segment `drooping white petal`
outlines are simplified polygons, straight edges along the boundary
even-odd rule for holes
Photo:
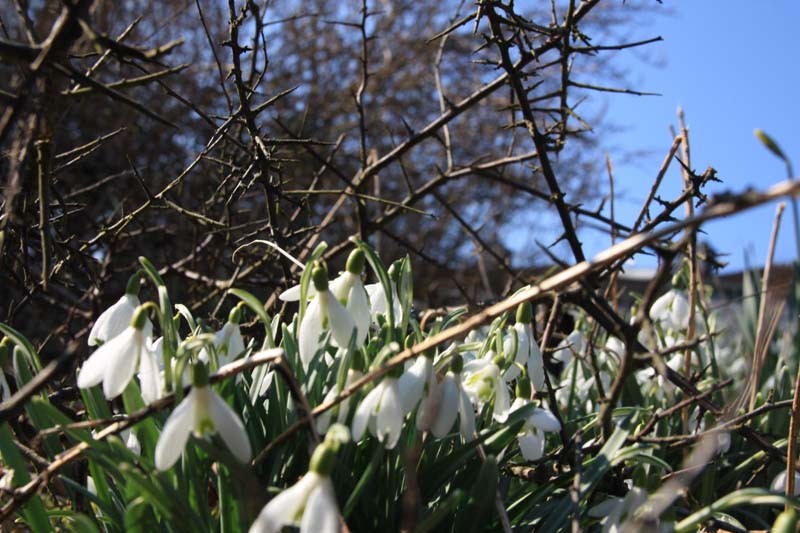
[[[544,438],[542,433],[535,431],[530,431],[519,435],[518,440],[520,451],[525,459],[528,461],[532,461],[540,459],[544,453]]]
[[[529,375],[534,392],[541,392],[545,390],[545,372],[542,354],[536,342],[531,345],[531,352],[527,364]]]
[[[382,315],[387,316],[388,312],[388,303],[385,291],[381,283],[364,285],[364,287],[368,294],[370,302],[370,310],[373,323],[378,323],[377,316]],[[402,320],[402,309],[395,288],[392,286],[393,308],[394,321],[396,326],[401,324]]]
[[[194,390],[192,390],[175,409],[166,421],[158,440],[155,452],[155,465],[158,470],[167,470],[175,463],[182,454],[190,433],[192,433],[195,416],[195,405]]]
[[[299,301],[301,294],[301,285],[300,284],[293,286],[284,291],[278,296],[281,301],[288,302]],[[313,284],[309,284],[309,291],[313,288]]]
[[[376,386],[366,395],[357,408],[352,423],[352,435],[354,442],[360,441],[366,430],[370,419],[375,415],[376,409],[381,399],[383,392],[383,381]]]
[[[232,408],[225,403],[214,391],[209,389],[210,393],[209,413],[212,421],[219,435],[233,454],[240,462],[245,463],[251,459],[252,451],[250,442],[245,428],[243,424]]]
[[[119,349],[108,355],[103,377],[103,388],[104,394],[107,399],[115,398],[121,394],[133,377],[139,362],[140,354],[147,350],[143,331],[130,328],[117,337],[126,341],[124,345],[119,346]]]
[[[461,388],[459,382],[459,429],[462,437],[465,442],[470,442],[476,438],[476,432],[475,415],[472,404],[469,397],[465,391]]]
[[[129,326],[136,308],[139,304],[139,300],[136,295],[124,294],[119,300],[103,312],[94,323],[89,335],[88,342],[89,346],[94,346],[98,344],[98,341],[104,343],[109,341],[124,331]]]
[[[561,425],[559,421],[551,411],[537,407],[534,410],[533,414],[528,417],[528,423],[542,431],[549,432],[553,432],[560,431]]]
[[[124,441],[127,448],[132,452],[137,455],[141,455],[141,447],[140,442],[137,437],[134,431],[130,427],[129,429],[123,430],[120,435]]]
[[[349,345],[350,338],[353,334],[355,328],[355,324],[350,314],[345,308],[328,290],[319,294],[320,305],[327,316],[329,329],[330,328],[334,345],[345,348]]]
[[[502,423],[506,421],[508,417],[510,406],[510,396],[506,384],[501,380],[497,380],[495,384],[495,395],[493,416],[494,420]]]
[[[431,358],[424,356],[419,356],[413,363],[401,376],[398,380],[399,393],[402,400],[402,409],[405,414],[410,413],[416,406],[422,397],[426,383],[430,384],[428,379],[432,376],[433,362]]]
[[[443,379],[437,388],[440,392],[436,415],[430,428],[432,433],[438,438],[442,438],[447,435],[453,426],[455,419],[458,414],[458,407],[460,392],[453,375],[448,373]]]
[[[159,367],[156,354],[149,350],[144,350],[140,357],[139,370],[139,377],[142,399],[148,404],[158,400],[162,395],[164,387],[164,377]]]
[[[520,323],[513,325],[513,334],[516,338],[516,351],[514,354],[514,363],[508,367],[504,374],[504,381],[510,382],[517,378],[521,373],[521,368],[528,364],[531,350],[532,334],[530,326]],[[504,343],[504,351],[507,356],[514,345],[512,336],[509,335]]]
[[[301,360],[306,370],[320,347],[320,337],[323,332],[323,312],[320,306],[318,297],[312,301],[307,307],[298,331],[298,347]]]
[[[79,388],[88,388],[97,385],[102,381],[109,352],[112,349],[110,344],[104,344],[93,353],[84,363],[78,375],[77,384]]]
[[[402,408],[402,401],[400,396],[399,387],[396,379],[390,377],[384,379],[385,386],[376,417],[376,437],[383,442],[386,449],[393,449],[396,445],[399,439],[403,424],[405,414]]]
[[[356,342],[358,346],[363,345],[368,334],[371,321],[370,304],[364,287],[360,279],[357,279],[350,291],[347,303],[347,309],[354,321],[357,331],[357,337]]]
[[[336,500],[333,486],[329,478],[326,477],[320,481],[319,485],[310,493],[305,508],[300,526],[300,533],[336,533],[340,530],[338,506]]]
[[[302,512],[312,491],[319,485],[322,480],[321,475],[309,470],[299,481],[276,496],[265,505],[250,528],[249,533],[279,533],[284,525],[299,526],[302,519]]]

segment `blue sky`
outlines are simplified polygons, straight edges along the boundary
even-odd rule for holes
[[[761,189],[784,179],[787,175],[783,163],[764,148],[753,135],[754,128],[762,128],[776,140],[800,169],[800,137],[797,133],[800,107],[797,101],[799,79],[796,58],[797,25],[800,21],[800,1],[719,0],[664,2],[663,8],[653,2],[655,15],[636,32],[638,37],[662,36],[665,41],[651,45],[647,51],[656,62],[643,62],[638,52],[620,51],[614,61],[630,69],[632,88],[661,93],[659,97],[613,96],[606,99],[610,121],[626,129],[613,136],[613,144],[626,149],[650,151],[631,163],[615,165],[615,187],[618,193],[616,209],[617,219],[630,222],[635,218],[671,142],[670,124],[677,125],[676,108],[683,106],[689,130],[693,167],[699,172],[712,165],[725,183],[712,186],[709,192],[738,191],[750,186]],[[746,254],[751,264],[764,264],[776,203],[705,226],[707,238],[719,251],[727,253],[728,269],[739,270],[744,266]],[[791,224],[791,211],[786,209],[775,256],[778,262],[791,262],[796,255]],[[673,164],[661,190],[663,198],[672,198],[681,190],[678,166]],[[608,246],[608,238],[586,233],[582,237],[591,255]],[[613,159],[623,159],[622,150],[618,148],[609,152]],[[655,262],[640,258],[636,266],[653,266]],[[658,16],[659,10],[671,13]]]

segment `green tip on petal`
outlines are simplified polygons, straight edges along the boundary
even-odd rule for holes
[[[364,251],[358,248],[351,252],[348,258],[346,265],[346,270],[353,274],[360,275],[364,271],[365,265],[365,255]]]
[[[311,275],[314,286],[317,292],[322,292],[328,290],[328,275],[326,270],[324,266],[318,264],[312,269],[312,273]]]
[[[147,311],[148,313],[147,305],[139,305],[136,309],[133,315],[130,326],[138,330],[142,330],[144,327],[147,320]]]
[[[129,295],[138,296],[141,284],[139,273],[138,272],[129,278],[127,283],[125,293]]]
[[[462,372],[464,364],[463,357],[459,354],[457,354],[452,357],[450,365],[451,370],[456,374],[460,374]]]
[[[533,305],[529,302],[523,302],[518,306],[516,316],[516,322],[524,324],[530,324],[532,320],[533,316]]]
[[[331,446],[329,446],[327,442],[322,442],[314,451],[310,461],[309,470],[323,476],[330,476],[337,456]]]
[[[194,387],[201,387],[209,385],[209,377],[208,368],[206,364],[202,362],[196,362],[192,368],[192,383]]]
[[[242,308],[244,304],[241,302],[231,310],[228,317],[228,322],[234,324],[239,324],[241,320]]]

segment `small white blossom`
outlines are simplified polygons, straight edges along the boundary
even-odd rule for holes
[[[345,424],[350,412],[350,397],[343,400],[333,409],[327,410],[319,415],[316,420],[316,426],[318,433],[325,434],[330,426],[333,410],[338,408],[337,422],[341,424]],[[363,376],[361,372],[350,369],[347,374],[344,387],[348,387]],[[328,392],[324,398],[324,402],[334,399],[340,393],[334,385]]]
[[[249,533],[279,533],[285,525],[299,527],[301,533],[335,533],[340,531],[339,513],[333,486],[329,477],[321,475],[310,470],[296,484],[277,495],[264,507],[250,528]]]
[[[460,372],[448,371],[441,382],[435,384],[429,393],[421,401],[416,420],[417,427],[420,431],[429,430],[438,438],[444,438],[450,431],[458,415],[459,418],[459,431],[464,441],[469,442],[475,438],[475,414],[469,397],[462,385]]]
[[[127,329],[140,302],[138,297],[134,294],[124,294],[119,300],[103,312],[94,323],[89,335],[88,342],[88,346],[95,346],[102,343],[106,343],[123,332]],[[152,336],[152,324],[148,319],[145,324],[145,332],[146,336]]]
[[[433,359],[424,355],[417,357],[414,361],[405,371],[398,380],[402,402],[402,407],[404,414],[411,413],[423,397],[423,394],[431,389],[435,380],[435,376],[433,370]]]
[[[671,289],[656,300],[651,307],[649,313],[649,317],[653,322],[660,323],[663,329],[682,330],[688,328],[689,322],[690,307],[687,299],[683,292],[675,289]]]
[[[527,461],[534,461],[540,459],[544,453],[545,438],[544,432],[555,432],[561,430],[561,424],[552,412],[546,409],[536,407],[531,415],[526,418],[518,436],[518,443],[520,448],[520,452]],[[518,410],[531,402],[526,399],[516,398],[511,407],[512,412]]]
[[[774,478],[771,484],[770,489],[774,492],[785,494],[786,490],[786,470],[784,469]],[[800,496],[800,473],[795,472],[795,481],[794,496]]]
[[[644,505],[648,498],[647,492],[643,489],[634,486],[624,497],[612,497],[594,506],[588,511],[588,515],[595,518],[603,518],[600,522],[602,526],[602,533],[620,533],[628,529],[624,527],[625,521],[633,518],[638,509]]]
[[[480,406],[494,400],[493,418],[500,423],[505,422],[508,416],[510,405],[510,396],[505,382],[501,377],[501,370],[493,360],[495,352],[489,351],[485,357],[467,362],[464,366],[464,377],[463,385],[473,404]]]
[[[167,420],[159,437],[155,452],[155,465],[160,470],[168,470],[182,454],[191,433],[200,439],[218,433],[233,455],[243,463],[250,461],[252,450],[245,428],[238,416],[208,385],[207,374],[204,364],[200,363],[202,370],[195,366],[195,375],[201,374],[205,377],[195,377],[195,385],[181,403],[176,407]]]
[[[383,443],[386,449],[393,449],[398,442],[402,429],[405,413],[402,407],[403,402],[397,378],[387,376],[367,394],[356,410],[352,424],[352,435],[355,442],[359,441],[368,427],[371,434]]]
[[[149,349],[145,330],[143,328],[142,319],[143,309],[139,307],[140,316],[134,316],[131,324],[121,333],[102,345],[88,358],[79,372],[77,383],[80,388],[87,388],[98,384],[102,382],[104,395],[109,399],[119,396],[131,380],[141,360],[146,360],[152,357]]]

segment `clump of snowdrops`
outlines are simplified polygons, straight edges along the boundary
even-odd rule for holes
[[[389,366],[392,357],[459,323],[465,309],[451,309],[422,324],[414,307],[412,269],[408,257],[386,266],[365,243],[356,241],[343,272],[333,275],[321,259],[325,246],[318,246],[305,265],[299,285],[282,292],[290,314],[270,316],[256,295],[231,288],[228,319],[216,330],[169,297],[168,286],[145,258],[117,302],[95,319],[88,342],[93,351],[76,372],[81,401],[62,407],[44,391],[29,398],[22,420],[0,425],[4,492],[19,497],[47,465],[58,464],[44,492],[28,491],[20,505],[11,497],[17,521],[36,532],[64,528],[87,531],[166,530],[275,532],[292,525],[305,532],[365,531],[564,530],[572,525],[609,530],[691,530],[708,519],[735,525],[771,523],[776,511],[736,510],[746,503],[783,504],[780,465],[723,426],[714,430],[712,417],[667,378],[664,366],[680,372],[688,362],[696,388],[708,397],[723,398],[721,382],[730,377],[738,387],[746,377],[734,330],[700,302],[691,312],[685,275],[676,275],[672,287],[654,301],[638,339],[657,363],[639,367],[628,380],[612,413],[613,433],[604,437],[597,417],[630,346],[577,311],[575,329],[542,343],[542,321],[529,301],[479,328]],[[13,370],[12,387],[1,373],[3,400],[33,380],[42,367],[34,348],[20,333],[4,325],[0,354]],[[710,440],[712,445],[696,497],[679,500],[677,493],[662,497],[692,443]],[[791,370],[785,349],[767,380],[772,401],[787,397]],[[777,409],[751,421],[755,431],[780,433],[788,414]],[[20,444],[31,433],[37,434],[35,450]]]

